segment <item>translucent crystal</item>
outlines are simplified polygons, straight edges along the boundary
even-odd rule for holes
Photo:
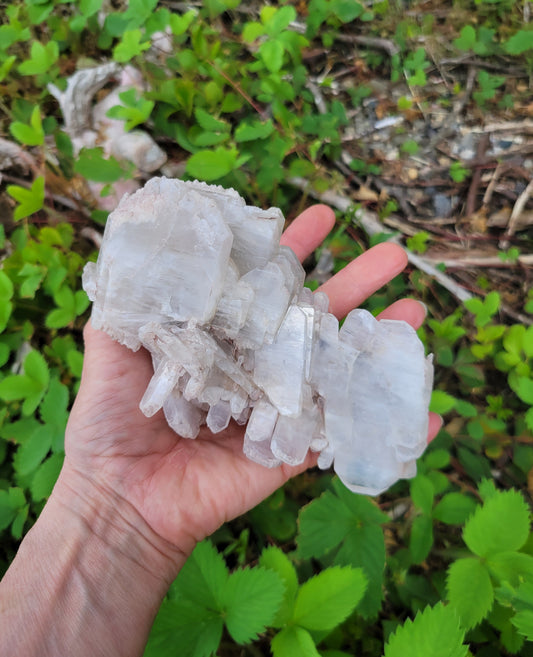
[[[416,460],[426,445],[433,366],[414,330],[403,321],[378,320],[364,310],[351,311],[339,331],[339,321],[328,312],[328,297],[303,287],[304,271],[292,250],[278,244],[284,221],[279,209],[262,210],[248,206],[236,192],[203,183],[155,178],[134,194],[123,199],[108,221],[98,262],[86,265],[82,284],[93,302],[92,323],[132,350],[143,346],[151,352],[155,371],[139,406],[148,417],[162,410],[170,426],[184,438],[195,438],[204,424],[214,433],[222,432],[232,420],[246,426],[243,449],[247,457],[267,467],[303,464],[310,449],[318,453],[318,467],[333,467],[347,487],[356,492],[379,494],[400,478],[416,475]]]

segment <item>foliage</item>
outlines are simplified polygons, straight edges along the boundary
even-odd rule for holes
[[[1,225],[0,316],[0,571],[6,568],[20,540],[39,514],[61,467],[66,419],[81,377],[81,329],[87,317],[88,300],[79,284],[83,265],[93,254],[81,230],[106,219],[88,190],[96,182],[103,194],[136,175],[132,164],[107,155],[99,143],[75,153],[47,84],[64,89],[67,75],[83,66],[110,60],[140,69],[147,90],[125,90],[107,116],[124,122],[126,130],[145,127],[171,152],[184,175],[235,187],[253,204],[278,205],[291,217],[307,203],[287,182],[293,177],[307,177],[312,189],[322,192],[346,183],[331,167],[342,159],[342,130],[349,129],[353,116],[373,94],[373,76],[383,74],[405,89],[393,109],[407,116],[424,105],[424,91],[435,69],[434,19],[385,0],[375,3],[333,0],[263,3],[249,10],[237,0],[208,0],[182,12],[163,2],[132,0],[125,9],[105,8],[102,0],[8,2],[0,27],[0,117],[4,137],[15,140],[29,160],[4,187],[15,213]],[[430,307],[430,319],[419,333],[437,363],[432,409],[445,415],[445,426],[418,463],[418,475],[375,500],[352,495],[331,475],[314,473],[298,479],[197,547],[171,588],[154,625],[146,656],[233,654],[315,655],[338,657],[349,654],[392,657],[421,654],[460,657],[471,652],[486,657],[503,654],[530,655],[533,638],[533,551],[528,508],[533,462],[533,327],[502,322],[503,295],[494,290],[455,309],[454,302],[418,271],[398,278],[366,303],[375,314],[402,294],[416,295]],[[504,102],[510,80],[500,70],[519,63],[530,76],[533,63],[531,31],[509,0],[477,0],[448,6],[445,18],[446,54],[498,63],[489,73],[480,65],[473,83],[473,110],[481,113]],[[341,215],[327,245],[339,270],[372,241],[361,233],[353,209]],[[336,47],[354,67],[356,83],[342,93],[328,64],[318,76],[311,66],[317,53],[328,53]],[[354,61],[349,38],[356,34],[389,39],[395,48],[390,54],[362,45]],[[348,173],[368,180],[381,174],[380,165],[353,152]],[[443,171],[459,187],[472,173],[459,159]],[[431,237],[421,229],[406,240],[409,249],[424,254]],[[400,149],[402,159],[417,156],[421,145],[403,134]],[[378,199],[382,219],[399,208],[392,199]],[[154,34],[166,34],[170,49],[151,47]],[[529,293],[522,312],[533,313],[533,292]],[[517,258],[512,246],[503,258]]]

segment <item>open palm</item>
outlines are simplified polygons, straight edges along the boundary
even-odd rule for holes
[[[150,527],[164,539],[188,555],[197,542],[217,529],[222,523],[243,513],[257,504],[291,477],[315,463],[311,454],[302,466],[267,469],[247,459],[242,452],[244,428],[232,422],[224,432],[214,435],[204,427],[195,441],[181,438],[170,429],[161,411],[147,419],[139,409],[139,403],[153,372],[149,354],[142,349],[135,353],[113,341],[108,335],[89,326],[85,330],[86,354],[81,386],[69,420],[66,438],[66,465],[98,489],[112,492],[134,507]],[[402,249],[392,244],[381,244],[363,254],[325,284],[322,289],[330,297],[330,311],[341,318],[401,271],[407,262]],[[282,238],[282,243],[292,247],[301,261],[318,246],[333,226],[334,216],[329,208],[319,205],[307,210],[293,222]],[[406,299],[395,303],[382,313],[381,318],[403,319],[416,328],[422,323],[425,313],[420,303]],[[436,432],[440,422],[434,416],[430,418],[430,439]]]

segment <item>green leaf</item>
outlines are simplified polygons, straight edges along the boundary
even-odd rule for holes
[[[34,41],[31,46],[31,54],[30,58],[19,65],[18,70],[23,75],[34,75],[46,73],[57,60],[59,56],[59,47],[56,41],[52,40],[43,46],[39,41]]]
[[[452,607],[456,610],[462,625],[466,629],[471,629],[483,620],[489,613],[493,604],[494,594],[489,573],[486,566],[477,559],[473,558],[466,558],[455,561],[448,570],[447,581],[448,598]]]
[[[24,370],[27,375],[36,382],[44,389],[48,386],[50,375],[48,366],[43,356],[35,350],[29,352],[24,361]]]
[[[266,68],[272,73],[276,73],[281,70],[283,63],[284,48],[282,43],[278,40],[270,39],[263,42],[260,47],[258,52],[261,59]]]
[[[367,580],[367,588],[362,600],[358,606],[358,613],[367,618],[375,617],[380,610],[383,597],[383,576],[385,568],[386,554],[384,534],[382,529],[379,525],[371,524],[365,524],[352,527],[335,558],[334,563],[343,566],[348,565],[362,568]]]
[[[296,599],[292,622],[310,630],[331,630],[345,620],[353,611],[362,598],[366,589],[367,581],[362,569],[355,569],[348,566],[344,567],[336,566],[327,569],[307,581],[300,587]]]
[[[501,552],[493,555],[488,558],[486,563],[492,575],[499,580],[508,582],[513,586],[518,586],[526,579],[533,582],[533,556],[519,552],[511,551],[507,552]]]
[[[31,494],[34,501],[41,501],[49,496],[58,477],[63,464],[64,457],[63,453],[52,454],[52,455],[40,465],[35,474],[31,483],[30,488]]]
[[[520,55],[528,51],[533,49],[533,30],[520,30],[513,35],[503,44],[503,48],[506,53],[512,55]]]
[[[465,25],[460,32],[460,37],[454,40],[453,44],[458,48],[465,51],[473,49],[476,42],[476,33],[475,28],[469,25]]]
[[[244,122],[239,124],[235,131],[235,140],[237,143],[261,139],[265,139],[271,135],[274,130],[274,125],[271,119],[264,122],[257,120],[249,122]]]
[[[183,600],[165,600],[162,605],[157,615],[143,657],[176,657],[177,653],[181,657],[211,657],[218,648],[222,636],[223,624],[222,618],[216,613],[210,610]]]
[[[528,539],[530,525],[528,506],[518,491],[510,490],[504,492],[500,491],[485,502],[483,506],[478,507],[465,526],[463,533],[463,539],[471,551],[481,557],[486,557],[500,552],[520,549]]]
[[[10,124],[9,129],[12,135],[21,143],[30,146],[44,145],[44,133],[41,120],[39,107],[35,106],[32,112],[29,125],[19,122],[14,122]]]
[[[229,576],[227,568],[223,558],[210,541],[206,540],[198,544],[180,572],[173,586],[175,590],[180,596],[195,604],[213,610],[222,611],[224,592]]]
[[[7,528],[11,524],[17,513],[16,508],[13,507],[8,491],[0,490],[0,530]]]
[[[279,547],[271,546],[264,549],[261,554],[259,561],[259,565],[263,568],[276,572],[285,587],[282,603],[278,612],[272,623],[274,627],[280,627],[286,623],[292,616],[296,594],[298,589],[298,580],[296,571],[293,564],[284,552]]]
[[[410,483],[410,495],[415,506],[422,510],[424,514],[431,515],[434,498],[434,490],[433,485],[427,477],[419,473]]]
[[[140,42],[144,37],[140,29],[124,30],[121,41],[113,48],[113,59],[119,63],[125,63],[129,61],[134,57],[141,54],[144,51],[150,48],[150,42],[148,41]]]
[[[267,626],[271,624],[279,609],[283,598],[284,586],[279,576],[273,571],[260,568],[238,570],[231,574],[223,592],[223,604],[225,609],[224,620],[229,633],[237,643],[244,644],[256,639],[258,634],[264,631]]]
[[[431,400],[429,410],[436,413],[440,414],[444,414],[448,412],[454,408],[456,403],[456,399],[447,393],[441,390],[433,390],[431,397]]]
[[[206,181],[210,181],[215,180],[224,176],[231,172],[236,167],[238,152],[234,149],[228,150],[221,147],[213,151],[207,150],[197,152],[188,159],[186,167],[186,172],[191,176]]]
[[[433,510],[433,517],[441,522],[448,524],[463,524],[474,511],[478,505],[475,499],[462,493],[452,492],[445,495],[438,503]]]
[[[521,376],[516,376],[509,379],[510,386],[519,398],[524,402],[529,405],[533,405],[533,379],[529,377]]]
[[[82,148],[74,164],[74,171],[88,180],[104,183],[111,183],[115,182],[126,175],[126,172],[122,166],[114,157],[104,158],[102,148]]]
[[[212,115],[206,111],[200,108],[197,108],[194,113],[196,119],[198,123],[203,129],[207,131],[220,132],[229,132],[230,128],[229,124],[225,121],[216,118]]]
[[[242,34],[242,38],[244,42],[250,44],[257,40],[261,36],[265,33],[265,28],[260,22],[250,21],[245,24]]]
[[[169,18],[169,25],[172,31],[175,36],[179,36],[185,33],[190,25],[197,16],[197,10],[191,9],[184,14],[180,15],[172,13]]]
[[[525,637],[529,641],[533,641],[533,610],[524,610],[518,612],[515,616],[511,618],[511,622],[520,634]]]
[[[408,620],[391,635],[385,647],[385,657],[449,657],[465,657],[468,650],[467,646],[463,645],[464,632],[459,625],[459,621],[453,608],[440,603],[432,608],[428,607],[422,612],[417,614],[414,620]]]
[[[36,469],[38,465],[42,462],[50,450],[51,444],[51,437],[49,429],[45,426],[41,426],[24,444],[19,447],[13,461],[13,466],[16,472],[21,475],[25,475]]]
[[[11,280],[4,271],[0,270],[0,300],[8,300],[12,298],[14,290],[13,284]]]
[[[45,181],[43,176],[39,176],[34,181],[29,189],[16,185],[8,185],[6,189],[9,194],[20,204],[16,207],[13,218],[17,221],[33,214],[41,209],[44,204],[44,197]]]
[[[427,557],[433,544],[433,525],[432,518],[428,516],[423,515],[415,517],[411,527],[409,549],[413,562],[420,565]]]
[[[305,629],[295,626],[290,626],[285,628],[274,637],[271,643],[271,649],[274,657],[321,657],[310,634]]]
[[[331,491],[327,491],[318,498],[302,509],[299,516],[298,554],[303,558],[318,557],[324,555],[333,548],[339,545],[349,532],[353,523],[353,514],[347,509]]]

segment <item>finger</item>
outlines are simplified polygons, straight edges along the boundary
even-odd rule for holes
[[[360,305],[363,301],[402,271],[407,263],[407,256],[401,247],[391,243],[381,243],[371,248],[353,261],[318,289],[327,294],[330,300],[329,311],[340,318],[345,316],[353,309]]]
[[[443,420],[441,416],[431,411],[429,414],[428,440],[429,443],[436,437],[440,430],[443,424]]]
[[[402,320],[408,323],[416,330],[423,324],[427,313],[427,307],[423,303],[413,299],[402,299],[392,304],[380,313],[376,318],[380,320],[386,319],[395,320]]]
[[[315,250],[322,242],[334,226],[335,220],[334,212],[328,206],[319,204],[311,207],[302,212],[288,227],[281,237],[280,244],[288,246],[294,251],[301,262]]]

